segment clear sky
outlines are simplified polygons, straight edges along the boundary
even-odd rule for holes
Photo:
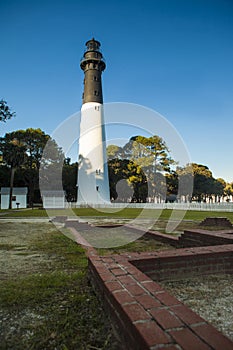
[[[233,163],[232,158],[233,134],[233,0],[227,0],[102,0],[97,1],[63,0],[52,1],[24,0],[0,0],[0,31],[1,35],[0,54],[0,98],[4,98],[16,113],[17,117],[5,124],[1,123],[0,136],[10,131],[31,127],[40,128],[49,134],[67,117],[80,110],[81,104],[83,72],[79,69],[79,61],[84,52],[85,42],[93,36],[102,43],[102,50],[107,63],[107,68],[103,75],[104,102],[127,102],[139,104],[156,110],[170,121],[179,132],[187,146],[192,162],[208,165],[215,178],[221,177],[228,181],[233,181]]]

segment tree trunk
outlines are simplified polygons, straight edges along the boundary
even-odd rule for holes
[[[11,167],[11,171],[10,184],[9,202],[9,204],[8,208],[11,209],[12,209],[12,198],[13,194],[14,178],[15,173],[16,167],[15,169],[12,165]]]

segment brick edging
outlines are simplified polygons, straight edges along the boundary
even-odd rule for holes
[[[119,255],[105,256],[89,255],[88,259],[89,263],[89,274],[93,284],[100,294],[105,306],[110,314],[117,329],[121,337],[124,348],[132,350],[144,350],[165,349],[170,350],[185,349],[189,350],[194,349],[203,350],[207,349],[226,350],[231,350],[233,347],[233,342],[222,334],[202,318],[167,292],[164,288],[141,271],[135,265],[139,262],[148,261],[148,259],[165,259],[177,257],[198,256],[206,258],[208,256],[214,258],[225,252],[232,256],[233,250],[233,245],[221,246],[181,249],[154,253],[132,253]]]
[[[217,330],[206,321],[165,290],[158,282],[154,282],[148,275],[157,265],[157,270],[163,269],[163,273],[172,275],[176,270],[184,273],[184,269],[193,273],[195,265],[199,274],[217,272],[233,272],[233,244],[177,249],[159,252],[129,253],[107,256],[98,256],[96,250],[86,242],[77,230],[84,225],[76,222],[67,222],[66,226],[71,229],[77,242],[83,245],[87,252],[89,276],[93,285],[97,291],[106,309],[112,318],[113,323],[122,342],[122,349],[133,350],[211,350],[233,350],[233,342]],[[178,238],[168,238],[176,246]],[[159,240],[167,239],[164,234],[159,234]],[[217,266],[217,270],[205,267]],[[205,264],[209,259],[209,265]],[[151,276],[157,278],[159,276]]]

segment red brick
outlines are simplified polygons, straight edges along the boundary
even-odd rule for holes
[[[123,306],[124,311],[129,318],[130,318],[131,322],[133,322],[143,320],[149,320],[151,317],[139,304],[135,303],[134,304],[130,304],[124,305]]]
[[[168,293],[166,292],[161,292],[163,293],[158,293],[156,294],[156,298],[163,303],[163,304],[168,306],[180,304],[180,302],[174,297]]]
[[[116,263],[107,263],[106,265],[107,269],[111,269],[111,270],[119,267],[118,266]]]
[[[152,281],[147,281],[143,282],[140,284],[150,292],[154,292],[163,291],[162,287],[159,284]]]
[[[137,329],[147,345],[149,347],[161,344],[168,344],[170,341],[170,337],[153,321],[147,321],[149,322],[139,323],[135,324],[136,329]]]
[[[99,274],[108,272],[108,269],[101,263],[97,263],[94,265],[96,270]]]
[[[109,257],[103,257],[101,258],[104,263],[113,263],[113,259]]]
[[[153,297],[149,295],[142,295],[135,297],[138,302],[146,309],[154,308],[157,307],[161,306],[161,303]]]
[[[129,303],[133,303],[135,300],[127,291],[123,290],[121,291],[117,291],[113,292],[113,295],[116,300],[121,304]]]
[[[126,286],[128,287],[126,287],[129,292],[134,296],[141,295],[145,293],[145,290],[139,286],[139,285],[135,283],[136,284],[130,284]]]
[[[155,349],[158,350],[156,349],[163,350],[178,350],[178,348],[174,345],[166,345],[163,347],[164,346],[159,346],[159,349],[156,345],[156,347],[152,347],[151,350]],[[180,350],[180,347],[179,348]]]
[[[133,275],[138,273],[139,270],[137,268],[130,264],[131,265],[125,265],[124,267],[126,268],[127,272]]]
[[[123,290],[122,286],[119,282],[115,281],[108,281],[110,282],[106,282],[106,284],[105,284],[109,291]]]
[[[120,276],[119,275],[118,280],[125,285],[130,284],[135,284],[135,280],[133,279],[131,275],[122,275],[124,276]]]
[[[88,260],[92,262],[94,264],[98,262],[102,261],[100,257],[95,255],[92,255],[88,257]]]
[[[171,331],[169,332],[170,334],[178,344],[179,345],[181,346],[183,350],[208,350],[212,349],[199,338],[187,328],[185,328],[180,330],[175,331]]]
[[[205,322],[205,320],[198,315],[186,306],[181,304],[180,305],[174,306],[173,305],[170,309],[184,322],[188,325],[191,325],[196,323]]]
[[[228,350],[232,350],[233,348],[233,343],[230,339],[226,337],[213,327],[211,325],[205,324],[204,325],[194,326],[192,326],[192,330],[212,347],[217,350],[223,350],[221,349]]]
[[[115,280],[115,276],[114,276],[109,272],[105,272],[107,273],[103,273],[98,276],[103,280],[101,281],[107,282],[105,281],[110,281]]]
[[[134,274],[133,275],[134,278],[139,282],[150,282],[151,280],[149,277],[142,272],[141,273],[138,269],[138,273]]]
[[[155,310],[150,310],[150,313],[159,324],[165,329],[180,327],[183,325],[181,321],[172,314],[172,313],[165,309],[157,309]]]
[[[111,272],[116,276],[126,275],[126,273],[123,269],[119,268],[114,268],[116,269],[112,269]]]

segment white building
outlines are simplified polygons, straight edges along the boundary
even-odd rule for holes
[[[46,191],[43,191],[41,194],[43,202],[43,207],[46,209],[60,209],[65,208],[65,192],[63,191],[50,190]]]
[[[13,188],[12,199],[12,209],[21,208],[27,208],[27,198],[28,188],[26,187],[15,187]],[[10,188],[8,187],[2,187],[1,190],[1,209],[8,209],[9,207],[9,202]]]

